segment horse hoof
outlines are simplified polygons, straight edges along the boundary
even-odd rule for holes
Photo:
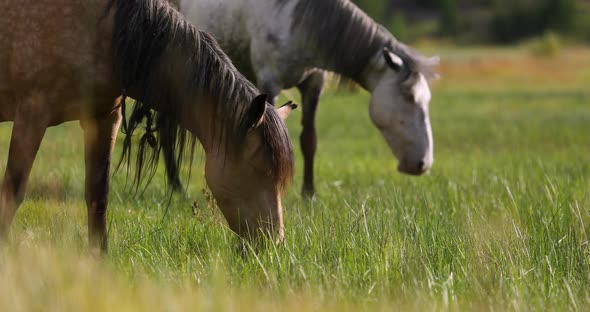
[[[302,191],[302,198],[306,200],[313,200],[315,197],[315,190],[312,188],[303,188]]]

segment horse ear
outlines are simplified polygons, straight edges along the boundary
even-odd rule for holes
[[[253,128],[257,128],[263,121],[263,116],[264,116],[267,104],[267,100],[268,96],[265,94],[261,94],[256,97],[252,102],[252,103],[248,118],[248,124]]]
[[[400,71],[403,66],[403,61],[402,59],[387,48],[383,48],[383,54],[386,62],[389,66],[391,68],[396,72]]]
[[[287,103],[282,106],[277,110],[280,117],[283,121],[285,121],[293,110],[295,110],[298,106],[291,101],[288,101]]]

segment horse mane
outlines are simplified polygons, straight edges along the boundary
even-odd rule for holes
[[[209,123],[220,128],[212,135],[224,146],[229,158],[240,154],[252,125],[247,124],[248,116],[258,90],[238,72],[212,36],[199,30],[188,22],[165,0],[109,0],[107,12],[116,8],[112,40],[113,72],[123,90],[123,97],[130,90],[135,90],[136,102],[129,117],[124,119],[123,127],[126,134],[124,141],[121,163],[125,162],[129,170],[131,160],[132,136],[135,130],[145,123],[145,131],[140,140],[137,153],[134,183],[138,188],[145,174],[149,175],[147,182],[151,180],[157,167],[160,153],[163,153],[169,185],[178,190],[180,184],[178,177],[186,147],[191,149],[191,160],[194,153],[196,138],[179,124],[178,120],[190,106],[209,102],[213,107],[213,120]],[[293,153],[286,127],[273,107],[267,107],[262,125],[263,144],[272,160],[270,167],[272,175],[280,188],[284,188],[293,175]]]
[[[298,0],[293,13],[291,28],[293,32],[299,32],[303,29],[303,39],[312,45],[311,49],[321,55],[322,59],[338,73],[359,82],[366,67],[369,63],[383,48],[388,47],[401,58],[408,66],[409,70],[423,73],[428,77],[433,73],[435,64],[425,57],[397,40],[389,31],[379,24],[349,0]]]

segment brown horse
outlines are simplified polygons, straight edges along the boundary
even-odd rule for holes
[[[0,192],[0,235],[4,237],[24,196],[29,173],[46,128],[73,120],[79,120],[84,132],[86,173],[85,196],[88,212],[89,241],[91,249],[107,250],[106,216],[110,160],[119,127],[123,119],[127,136],[124,143],[124,164],[130,165],[131,136],[137,127],[146,124],[137,153],[135,182],[145,178],[142,172],[155,169],[160,150],[167,150],[164,156],[174,170],[178,170],[185,145],[193,149],[195,140],[200,141],[206,153],[206,179],[231,229],[244,237],[254,237],[259,229],[283,235],[281,192],[292,176],[293,166],[292,148],[283,120],[295,106],[289,103],[278,110],[268,104],[264,96],[238,72],[213,38],[188,23],[164,0],[91,0],[69,1],[43,0],[0,0],[0,121],[14,121],[7,166]],[[120,94],[138,100],[128,120],[122,118]]]

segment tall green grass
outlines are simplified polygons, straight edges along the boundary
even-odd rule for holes
[[[158,174],[145,193],[135,196],[125,190],[125,172],[114,175],[109,208],[109,256],[99,261],[86,257],[86,235],[81,134],[76,123],[49,129],[34,167],[27,199],[17,214],[9,244],[0,250],[0,310],[190,310],[422,310],[439,309],[462,310],[587,310],[590,305],[590,251],[588,245],[590,205],[590,93],[584,90],[549,93],[539,90],[476,92],[435,90],[431,113],[435,144],[435,162],[431,174],[418,178],[403,176],[396,172],[396,161],[376,129],[370,123],[367,112],[368,94],[325,94],[318,112],[319,146],[316,165],[317,198],[309,203],[299,197],[302,164],[298,146],[300,112],[294,113],[288,122],[297,152],[297,175],[293,186],[284,199],[287,242],[241,254],[237,237],[223,225],[223,220],[204,195],[203,163],[198,155],[186,194],[174,196],[168,207],[163,174]],[[8,146],[10,125],[0,126],[0,145]],[[2,149],[0,159],[6,161],[6,149]]]

